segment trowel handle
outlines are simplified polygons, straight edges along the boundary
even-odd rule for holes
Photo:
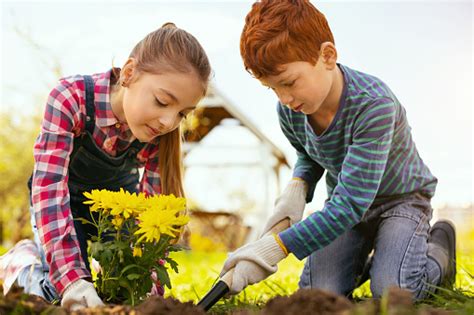
[[[283,219],[283,220],[276,224],[265,234],[263,236],[269,235],[274,233],[276,234],[285,230],[289,227],[290,227],[290,222],[288,218]],[[229,288],[231,287],[234,268],[231,268],[220,280],[226,283]]]

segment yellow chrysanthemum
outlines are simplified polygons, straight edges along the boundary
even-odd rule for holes
[[[148,208],[156,208],[160,210],[175,210],[176,212],[183,211],[185,210],[186,204],[186,198],[176,197],[172,194],[169,195],[156,195],[149,197],[147,201],[148,203]]]
[[[110,208],[112,208],[110,213],[115,216],[119,215],[123,215],[124,218],[127,219],[131,216],[138,205],[136,195],[124,190],[121,188],[119,192],[114,192],[114,201]]]
[[[92,206],[90,206],[90,211],[98,211],[103,210],[101,211],[107,212],[110,208],[111,203],[112,205],[113,199],[113,195],[108,191],[104,189],[102,190],[95,189],[90,192],[84,192],[84,196],[89,199],[91,199],[83,202],[84,204],[88,204]]]
[[[118,215],[117,215],[111,220],[112,224],[116,227],[114,228],[120,229],[124,221],[124,218]]]
[[[134,234],[144,234],[138,239],[138,243],[144,240],[148,242],[157,242],[160,240],[161,234],[166,234],[172,237],[176,237],[176,233],[180,231],[178,227],[185,225],[189,221],[189,217],[185,215],[176,215],[180,210],[160,210],[156,208],[153,208],[140,213],[138,217],[139,221],[139,229]]]
[[[141,257],[142,255],[142,250],[140,246],[138,245],[139,246],[135,246],[133,250],[133,256],[136,257]]]

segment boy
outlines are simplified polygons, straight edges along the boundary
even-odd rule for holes
[[[264,85],[273,90],[279,98],[277,109],[282,130],[296,151],[298,157],[292,179],[276,203],[274,215],[268,220],[264,233],[282,220],[289,217],[292,227],[278,234],[264,237],[237,250],[226,261],[221,276],[234,267],[231,293],[237,293],[248,285],[261,281],[277,270],[277,263],[291,252],[299,259],[308,257],[299,284],[303,289],[307,287],[325,289],[348,296],[355,289],[370,251],[375,250],[369,268],[373,297],[380,297],[386,288],[393,285],[409,290],[415,299],[423,299],[439,284],[453,285],[456,271],[454,226],[448,221],[437,222],[430,230],[429,220],[432,214],[430,200],[434,194],[437,181],[420,157],[413,141],[404,109],[390,89],[378,78],[359,72],[337,63],[337,53],[332,33],[324,16],[309,1],[299,0],[270,1],[263,0],[254,4],[246,19],[240,42],[241,53],[246,69]],[[311,202],[316,184],[325,172],[328,196],[323,209],[315,212],[300,223],[306,201]]]

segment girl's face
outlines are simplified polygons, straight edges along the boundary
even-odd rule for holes
[[[137,74],[135,70],[134,77],[124,90],[123,99],[123,110],[126,121],[134,136],[141,142],[148,142],[157,137],[175,130],[183,119],[194,109],[203,96],[203,85],[197,74],[193,72],[185,73],[174,71],[169,71],[162,74],[141,73]]]
[[[296,112],[302,112],[307,115],[314,114],[325,102],[331,89],[332,81],[332,72],[333,66],[330,66],[320,57],[315,65],[308,62],[299,61],[286,64],[281,66],[282,71],[279,75],[263,77],[259,79],[263,85],[272,89],[279,99],[282,104],[287,106]]]

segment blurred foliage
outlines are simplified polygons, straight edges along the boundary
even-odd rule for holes
[[[15,111],[11,110],[2,110],[0,113],[0,144],[0,192],[0,241],[8,241],[8,245],[14,243],[23,238],[31,235],[29,208],[29,201],[27,183],[33,169],[33,145],[39,131],[40,119],[39,113],[28,115],[22,115]]]

